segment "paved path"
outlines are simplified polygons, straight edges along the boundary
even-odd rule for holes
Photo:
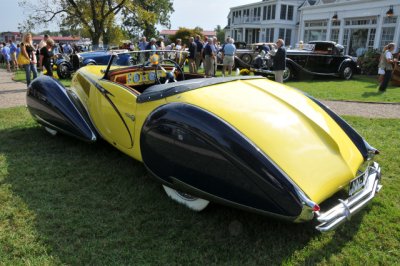
[[[21,106],[26,105],[26,84],[21,82],[16,82],[12,80],[14,73],[12,72],[8,72],[4,69],[0,69],[0,108],[7,108],[17,106]]]
[[[321,102],[328,106],[328,107],[339,115],[348,115],[365,117],[380,118],[400,118],[400,104],[380,103],[366,103],[346,101],[332,101],[322,100]]]
[[[331,101],[325,101],[321,101],[334,111],[340,115],[349,115],[366,117],[385,118],[400,118],[400,104],[365,103],[355,102]],[[0,69],[0,108],[7,108],[15,106],[22,106],[26,105],[25,95],[26,97],[26,84],[19,82],[12,81],[13,73],[8,72],[4,69]]]

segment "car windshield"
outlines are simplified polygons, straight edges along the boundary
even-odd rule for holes
[[[109,54],[113,56],[111,58],[112,60],[111,65],[116,66],[123,66],[144,65],[148,65],[170,60],[174,61],[180,65],[182,65],[188,56],[189,52],[185,50],[154,50],[134,51],[130,51],[126,50],[124,51],[118,50],[120,51],[108,51]]]

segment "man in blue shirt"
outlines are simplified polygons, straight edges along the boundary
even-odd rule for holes
[[[207,43],[204,48],[205,64],[205,73],[206,77],[210,77],[214,76],[214,68],[216,56],[216,49],[213,43],[213,39],[212,38],[208,38],[207,41]]]
[[[227,42],[224,46],[222,51],[223,63],[223,69],[222,73],[224,77],[225,75],[225,71],[228,70],[228,75],[230,76],[232,72],[232,68],[234,64],[234,60],[236,51],[236,48],[234,44],[233,45],[234,41],[232,38],[228,38]]]
[[[13,40],[9,40],[9,45],[11,58],[11,62],[12,62],[14,70],[17,70],[18,69],[17,54],[17,46],[11,41]]]
[[[195,41],[197,49],[196,56],[196,74],[200,67],[202,60],[202,55],[203,43],[202,43],[199,35],[196,35],[195,37]]]
[[[3,42],[3,47],[1,51],[2,54],[7,68],[8,73],[9,72],[11,71],[10,68],[10,60],[11,62],[10,50],[8,46],[7,46],[5,42]]]
[[[142,51],[146,50],[146,48],[148,44],[146,40],[146,38],[144,35],[140,40],[138,44],[138,47],[140,51]],[[141,52],[139,56],[140,62],[143,63],[145,62],[145,53],[143,52]]]
[[[63,50],[65,54],[71,54],[72,52],[72,48],[70,44],[68,43],[64,45]]]

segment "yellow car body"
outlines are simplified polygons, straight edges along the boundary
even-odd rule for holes
[[[317,229],[322,231],[331,230],[352,214],[354,208],[364,206],[365,193],[372,198],[379,189],[380,169],[376,163],[360,176],[359,168],[376,151],[342,120],[317,101],[297,90],[261,77],[201,79],[194,79],[168,84],[156,85],[141,92],[135,89],[148,84],[151,76],[158,68],[135,67],[121,70],[117,67],[88,66],[81,69],[74,75],[71,88],[65,90],[65,95],[71,99],[71,106],[75,106],[78,114],[64,115],[69,124],[75,123],[68,116],[82,116],[85,125],[92,131],[91,140],[99,136],[124,153],[144,163],[151,173],[167,187],[179,192],[178,200],[189,206],[194,199],[201,198],[293,221],[306,221],[319,216],[323,226]],[[28,105],[33,116],[46,127],[58,131],[67,131],[45,115],[45,108],[39,104],[38,92],[52,94],[47,88],[52,81],[47,77],[32,84],[28,96]],[[328,218],[320,214],[319,204],[349,186],[352,193],[344,204],[326,211]],[[71,135],[76,133],[64,132]]]

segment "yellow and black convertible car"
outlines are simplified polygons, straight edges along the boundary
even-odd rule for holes
[[[318,220],[317,230],[324,231],[334,229],[372,200],[381,187],[379,165],[370,159],[379,152],[372,147],[352,128],[328,108],[315,99],[297,90],[258,76],[214,78],[202,78],[198,75],[184,73],[179,65],[170,60],[157,61],[157,57],[152,57],[152,63],[120,67],[112,64],[119,55],[113,55],[107,66],[87,66],[78,70],[73,77],[71,87],[66,88],[53,78],[42,76],[32,81],[27,93],[27,105],[34,119],[52,134],[63,133],[90,142],[102,138],[121,151],[144,163],[149,172],[160,181],[169,197],[197,211],[203,210],[211,201],[294,222]],[[333,205],[329,205],[333,198],[338,198]]]

